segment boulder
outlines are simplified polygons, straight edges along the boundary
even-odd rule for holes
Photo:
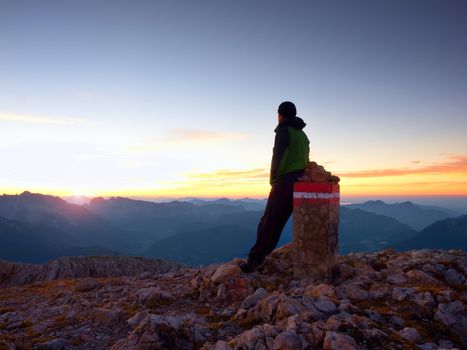
[[[65,344],[66,344],[65,340],[62,338],[57,338],[40,344],[36,347],[34,348],[37,350],[61,350],[65,348]]]
[[[137,327],[141,322],[144,319],[149,315],[149,311],[148,310],[144,310],[135,314],[135,315],[127,320],[128,325],[133,328]]]
[[[294,298],[286,298],[280,302],[277,308],[277,312],[276,316],[278,320],[279,319],[285,318],[291,315],[299,314],[307,309],[306,308],[299,300],[298,300]]]
[[[147,288],[142,288],[137,291],[135,295],[138,303],[142,304],[146,304],[170,302],[174,300],[174,296],[170,293],[166,291],[161,290],[157,287],[145,287]]]
[[[357,345],[355,341],[352,337],[332,331],[327,331],[324,339],[323,346],[323,350],[357,350]]]
[[[82,280],[81,278],[75,287],[75,290],[81,292],[86,292],[97,288],[101,286],[102,284],[95,279],[93,278],[83,278]]]
[[[248,309],[254,306],[261,300],[266,296],[269,294],[264,288],[258,288],[255,292],[246,297],[242,304],[242,308]]]
[[[225,341],[220,340],[218,341],[217,341],[212,349],[213,350],[233,350],[233,348]]]
[[[298,350],[302,348],[302,345],[300,337],[298,336],[293,332],[289,330],[286,330],[277,335],[273,343],[273,350]]]
[[[457,272],[457,271],[453,269],[449,269],[445,272],[444,277],[445,279],[447,284],[453,287],[458,287],[463,285],[466,279],[465,276]]]
[[[398,332],[399,336],[411,343],[416,344],[420,343],[422,340],[422,338],[418,332],[415,328],[405,327],[405,328]]]
[[[220,265],[215,271],[211,278],[210,278],[212,283],[217,284],[224,283],[233,278],[237,276],[241,273],[241,270],[239,266],[234,264],[230,264],[226,264]]]
[[[438,305],[438,308],[435,314],[434,319],[442,323],[446,326],[449,327],[462,320],[467,321],[465,305],[460,301],[455,301],[448,303],[442,303]],[[467,323],[464,323],[464,327],[467,331]]]
[[[440,283],[438,280],[424,272],[420,270],[411,270],[407,272],[408,282],[411,283],[419,285],[440,285]]]
[[[112,309],[100,308],[96,308],[93,312],[93,320],[95,323],[102,324],[109,324],[114,323],[119,321],[123,315],[123,311],[120,309]]]

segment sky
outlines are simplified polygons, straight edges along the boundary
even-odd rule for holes
[[[57,195],[120,196],[156,198],[196,196],[207,197],[266,197],[270,189],[269,172],[279,102],[290,100],[296,104],[299,116],[308,124],[304,129],[310,140],[310,158],[341,178],[341,194],[345,196],[406,196],[467,195],[467,3],[461,0],[311,1],[178,1],[86,1],[44,1],[0,0],[0,193],[14,194],[26,190]]]

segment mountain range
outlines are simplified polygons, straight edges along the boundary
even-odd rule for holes
[[[19,195],[0,195],[0,259],[33,263],[40,263],[62,256],[91,255],[126,255],[173,259],[189,265],[203,265],[246,256],[256,237],[257,226],[263,212],[264,201],[248,199],[234,200],[227,199],[211,200],[193,199],[160,203],[117,197],[107,198],[97,197],[82,205],[73,204],[54,196],[24,192]],[[340,210],[340,253],[372,251],[393,247],[402,250],[417,248],[438,248],[445,247],[466,249],[465,216],[449,217],[458,213],[443,208],[417,205],[411,202],[388,204],[381,201],[369,201],[361,204],[341,205]],[[292,241],[292,227],[290,218],[283,231],[279,245]]]
[[[394,218],[401,222],[406,224],[416,230],[420,230],[439,220],[459,216],[460,213],[448,209],[435,206],[420,205],[409,201],[401,202],[402,203],[387,204],[380,200],[373,200],[358,204],[351,204],[346,206],[347,208],[356,209],[361,209],[365,211],[387,216]]]

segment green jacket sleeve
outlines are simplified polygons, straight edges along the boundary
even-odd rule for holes
[[[273,154],[271,163],[270,176],[270,183],[271,185],[277,182],[278,178],[278,173],[280,164],[283,156],[289,144],[290,140],[289,138],[288,127],[280,127],[276,132],[273,150]]]

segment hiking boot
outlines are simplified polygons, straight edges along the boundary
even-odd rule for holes
[[[250,273],[252,272],[259,266],[264,262],[255,260],[247,259],[247,262],[245,263],[240,264],[239,266],[243,273]]]

